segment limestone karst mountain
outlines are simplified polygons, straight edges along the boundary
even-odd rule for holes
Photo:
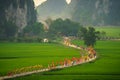
[[[69,18],[74,21],[78,22],[84,25],[113,25],[117,26],[120,25],[120,0],[71,0],[71,3],[69,4],[67,4],[65,0],[47,0],[47,1],[43,3],[44,4],[38,6],[36,9],[37,9],[38,18],[39,22],[40,20],[44,20],[48,18],[54,18],[52,19],[60,18],[64,18],[62,19]]]
[[[0,25],[4,27],[4,26],[6,23],[7,22],[11,22],[16,25],[19,29],[20,32],[26,25],[34,24],[32,23],[36,22],[36,13],[34,8],[34,4],[33,0],[0,0]]]

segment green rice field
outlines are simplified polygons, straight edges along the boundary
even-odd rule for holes
[[[36,43],[0,43],[0,74],[1,76],[7,74],[9,72],[14,70],[15,69],[21,68],[24,67],[33,66],[38,64],[42,65],[46,67],[49,64],[53,62],[57,62],[65,59],[66,58],[72,58],[73,56],[78,57],[80,57],[79,51],[75,49],[71,48],[58,44],[52,44]]]
[[[92,62],[68,68],[46,72],[34,74],[26,76],[15,78],[13,79],[18,80],[120,80],[120,41],[98,41],[96,45],[95,46],[98,56],[97,60],[96,60]],[[45,65],[52,61],[57,61],[62,60],[67,57],[68,58],[74,57],[72,56],[78,57],[80,56],[79,51],[75,49],[66,47],[62,45],[56,44],[48,44],[30,43],[31,44],[23,43],[3,43],[1,44],[0,45],[0,57],[1,55],[0,64],[0,69],[1,73],[6,73],[6,72],[15,68],[32,65],[41,64]],[[79,45],[83,45],[83,41],[73,41],[73,43]],[[12,78],[11,80],[13,80]]]
[[[104,26],[106,27],[96,27],[94,28],[98,31],[102,31],[101,32],[103,31],[106,32],[106,36],[111,37],[120,38],[120,27],[108,27]]]

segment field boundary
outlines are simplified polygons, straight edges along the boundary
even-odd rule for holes
[[[74,66],[86,63],[96,60],[97,56],[94,57],[89,59],[89,60],[81,62],[82,63],[76,63],[72,65],[62,66],[57,66],[53,69],[46,68],[42,69],[29,72],[26,72],[18,74],[11,75],[7,76],[0,77],[0,80],[8,79],[13,78],[24,76],[33,74],[38,73],[45,72],[56,69],[61,69]],[[81,47],[77,47],[76,45],[67,45],[65,46],[71,47],[77,49],[79,49],[80,51]]]

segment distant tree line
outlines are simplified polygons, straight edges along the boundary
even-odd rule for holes
[[[51,19],[46,20],[46,24],[47,22],[49,26],[49,29],[47,31],[44,29],[44,25],[42,23],[38,22],[35,23],[31,25],[27,25],[26,28],[25,26],[21,32],[18,32],[18,27],[14,24],[11,22],[6,22],[6,24],[4,25],[0,24],[0,41],[8,41],[25,42],[42,42],[44,38],[50,39],[48,40],[51,41],[51,42],[60,38],[65,37],[76,37],[78,39],[84,40],[85,45],[90,46],[94,46],[96,42],[96,40],[101,39],[106,39],[106,32],[100,32],[95,30],[95,28],[91,27],[84,27],[78,23],[72,21],[68,19],[63,20],[63,19],[60,18],[55,20],[49,20]]]
[[[68,19],[64,20],[63,21],[60,17],[59,19],[53,20],[47,20],[45,21],[49,24],[49,28],[46,32],[44,29],[44,25],[43,24],[39,22],[35,23],[32,25],[26,26],[20,34],[19,32],[19,35],[17,39],[17,41],[22,42],[32,42],[36,41],[38,42],[42,42],[42,39],[47,38],[51,41],[55,40],[59,38],[62,38],[64,36],[73,36],[77,37],[78,35],[79,28],[82,27],[79,23],[74,22]]]

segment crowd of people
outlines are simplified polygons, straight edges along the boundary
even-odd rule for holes
[[[89,46],[91,47],[86,48],[82,48],[83,52],[84,53],[80,53],[82,54],[81,57],[73,57],[70,59],[65,58],[64,60],[57,63],[53,62],[50,64],[48,64],[48,69],[53,69],[60,68],[67,67],[79,64],[84,63],[91,60],[92,58],[93,60],[96,56],[96,52],[93,47]]]
[[[38,65],[31,66],[19,68],[7,73],[8,76],[13,76],[11,75],[19,74],[32,71],[43,69],[45,68],[43,66],[38,64]]]

